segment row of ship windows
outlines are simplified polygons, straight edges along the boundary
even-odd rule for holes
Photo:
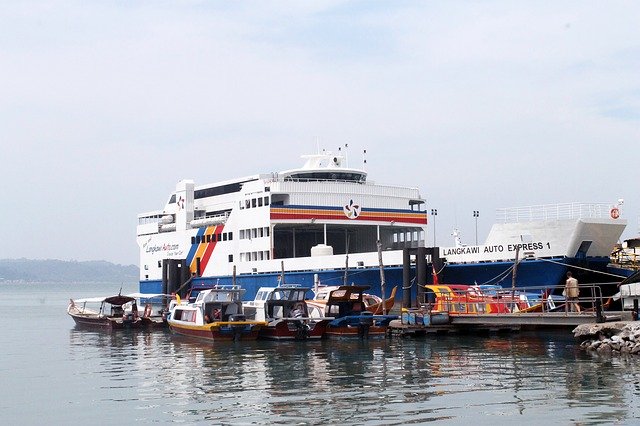
[[[233,240],[233,232],[226,232],[218,234],[211,234],[199,236],[191,236],[191,244],[196,244],[213,242],[222,241],[229,241]]]
[[[424,231],[409,231],[405,232],[393,233],[393,243],[403,242],[420,241],[424,240]]]
[[[255,252],[244,252],[240,253],[240,262],[245,262],[263,260],[269,260],[270,258],[270,252],[268,251],[259,251]]]
[[[239,239],[248,239],[265,237],[269,237],[270,233],[269,227],[265,227],[261,228],[257,228],[245,229],[239,230],[240,234]]]
[[[269,198],[270,197],[266,196],[264,197],[242,200],[239,203],[239,208],[242,209],[246,209],[267,206],[269,206]]]

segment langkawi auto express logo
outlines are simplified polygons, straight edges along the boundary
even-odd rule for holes
[[[361,212],[361,208],[360,205],[354,204],[352,199],[349,203],[343,207],[344,214],[350,219],[355,219],[359,216]]]

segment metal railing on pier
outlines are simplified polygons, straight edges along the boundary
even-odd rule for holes
[[[432,326],[456,328],[493,329],[505,328],[574,326],[585,323],[601,322],[624,319],[624,312],[605,311],[612,303],[612,298],[603,296],[602,287],[616,283],[599,283],[579,285],[579,297],[570,299],[559,293],[561,289],[539,286],[532,287],[504,288],[497,286],[474,286],[470,287],[438,286],[439,291],[433,291],[434,285],[426,293],[416,308],[403,309],[402,326],[410,325],[432,327]]]

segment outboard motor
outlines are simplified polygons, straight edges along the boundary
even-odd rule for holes
[[[373,318],[373,314],[367,311],[363,311],[360,316],[358,326],[358,336],[361,338],[368,338],[369,332],[370,327],[374,324]]]

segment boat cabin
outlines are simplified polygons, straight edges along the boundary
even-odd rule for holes
[[[308,308],[305,301],[306,295],[310,288],[305,288],[298,285],[291,284],[277,287],[261,287],[258,291],[254,300],[243,304],[247,316],[253,318],[257,321],[267,321],[271,319],[275,319],[301,317],[309,317]]]
[[[330,294],[325,307],[325,316],[338,318],[346,316],[361,315],[366,311],[363,298],[364,291],[369,289],[369,286],[341,286],[337,289],[332,291]]]

